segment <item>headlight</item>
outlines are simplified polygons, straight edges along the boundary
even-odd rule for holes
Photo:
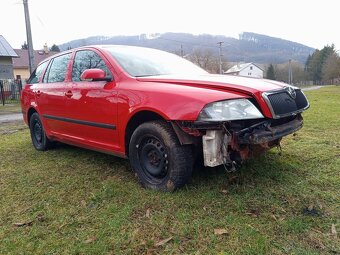
[[[237,120],[252,119],[265,118],[261,113],[249,100],[245,99],[235,99],[233,100],[228,100],[211,103],[205,106],[200,113],[198,119],[200,121],[224,121]]]

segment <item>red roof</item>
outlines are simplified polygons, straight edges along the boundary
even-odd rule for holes
[[[13,68],[29,68],[29,61],[28,54],[28,50],[22,49],[14,49],[14,50],[19,57],[17,58],[13,58]],[[34,58],[35,66],[37,66],[40,62],[49,57],[59,52],[48,52],[47,54],[42,50],[35,50],[34,53]]]

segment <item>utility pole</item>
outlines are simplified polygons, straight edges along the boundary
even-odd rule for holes
[[[184,55],[183,47],[182,43],[181,45],[181,55],[182,59]]]
[[[288,83],[291,84],[293,83],[293,76],[292,72],[291,59],[289,59],[289,63],[288,76]]]
[[[216,44],[219,44],[219,70],[220,74],[224,74],[222,72],[222,55],[223,57],[222,52],[222,44],[225,43],[221,41]]]
[[[28,0],[23,0],[24,10],[25,15],[26,31],[28,48],[29,66],[30,73],[32,73],[35,68],[34,59],[33,49],[33,45],[32,38],[30,21],[28,5]]]

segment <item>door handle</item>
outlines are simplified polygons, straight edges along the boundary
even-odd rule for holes
[[[74,96],[73,95],[72,90],[71,92],[70,90],[66,92],[65,95],[65,96],[70,97]]]

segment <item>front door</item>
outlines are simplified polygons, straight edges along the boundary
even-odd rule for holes
[[[77,139],[79,143],[92,146],[104,150],[115,151],[118,147],[117,120],[117,98],[116,85],[115,81],[81,81],[80,77],[83,71],[87,69],[98,68],[106,72],[107,77],[113,77],[108,67],[108,63],[99,55],[101,53],[90,50],[82,50],[75,53],[72,69],[72,88],[66,102],[68,110],[67,115],[69,122],[73,124],[72,136]]]

